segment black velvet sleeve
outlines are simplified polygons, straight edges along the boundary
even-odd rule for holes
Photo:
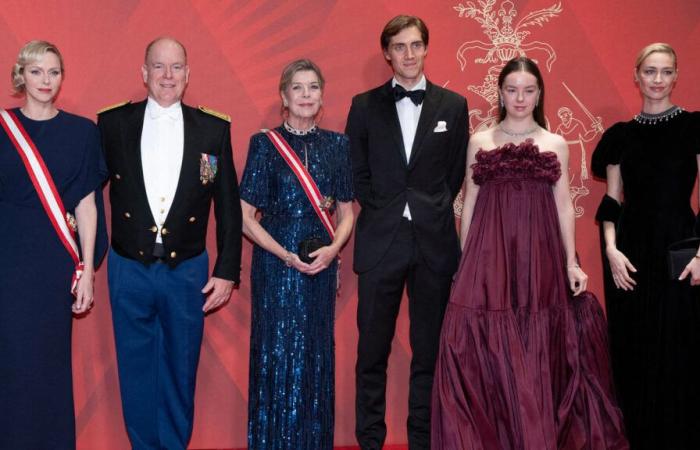
[[[593,153],[591,163],[593,174],[597,177],[604,179],[608,178],[606,171],[608,165],[615,165],[620,164],[622,157],[622,151],[624,144],[624,131],[625,123],[618,122],[605,131]]]
[[[621,211],[621,205],[618,201],[606,194],[602,198],[596,213],[595,218],[598,222],[602,222],[607,221],[611,222],[616,223],[619,218]]]

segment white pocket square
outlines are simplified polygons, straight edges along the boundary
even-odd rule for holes
[[[436,126],[433,131],[436,133],[447,132],[446,121],[438,121]]]

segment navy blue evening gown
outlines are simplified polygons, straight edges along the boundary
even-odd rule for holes
[[[75,433],[71,365],[72,296],[69,291],[74,264],[50,223],[18,153],[4,131],[0,129],[0,412],[0,449],[45,450],[75,449]],[[35,143],[51,174],[67,211],[72,211],[82,198],[97,189],[98,198],[100,230],[104,230],[100,186],[106,176],[98,130],[94,124],[87,119],[61,111],[54,118],[43,121],[30,120],[16,108],[14,112]],[[98,255],[106,246],[106,235],[103,231],[96,244]]]
[[[337,262],[315,276],[308,276],[286,266],[282,260],[256,245],[253,252],[251,272],[252,296],[252,319],[250,352],[248,441],[250,450],[286,449],[293,450],[320,450],[333,449],[334,406],[334,323]],[[259,133],[251,138],[247,162],[240,188],[241,198],[262,212],[261,225],[282,246],[296,254],[299,241],[314,236],[331,241],[296,177],[265,134]],[[353,199],[351,174],[347,136],[321,129],[301,137],[293,135],[281,127],[276,129],[286,139],[302,161],[307,163],[309,171],[324,196],[331,196],[337,201],[347,202]]]

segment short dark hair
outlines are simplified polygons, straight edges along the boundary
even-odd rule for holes
[[[380,42],[382,50],[387,50],[390,42],[391,38],[407,28],[415,26],[419,30],[424,45],[427,47],[429,42],[429,32],[427,27],[423,20],[416,16],[404,15],[399,15],[390,20],[385,26],[380,37]]]
[[[532,60],[524,56],[509,60],[501,71],[498,78],[499,95],[505,79],[510,73],[522,71],[531,74],[536,78],[539,91],[539,96],[538,101],[533,111],[533,117],[537,124],[546,129],[547,125],[544,112],[545,91],[543,78],[537,64]],[[506,118],[506,110],[502,103],[499,109],[499,123]]]

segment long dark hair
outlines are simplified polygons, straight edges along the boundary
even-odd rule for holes
[[[536,63],[525,56],[521,56],[508,61],[501,71],[498,78],[499,96],[505,79],[510,73],[521,71],[532,74],[536,78],[539,90],[539,97],[536,105],[533,111],[534,120],[542,127],[546,129],[547,125],[544,113],[544,109],[545,91],[543,79],[540,71]],[[499,122],[503,121],[506,116],[506,110],[501,100],[499,104]]]

